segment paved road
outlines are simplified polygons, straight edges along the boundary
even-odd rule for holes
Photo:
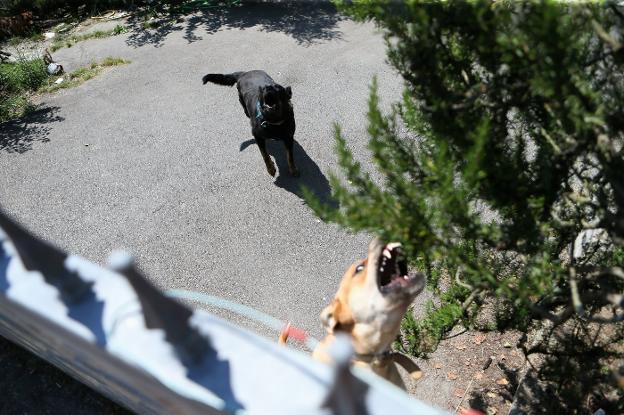
[[[70,251],[103,264],[110,251],[121,246],[134,253],[148,276],[163,289],[185,289],[220,296],[252,307],[321,336],[318,313],[329,302],[347,265],[365,254],[369,235],[353,235],[317,220],[299,196],[299,184],[306,184],[321,196],[329,195],[328,171],[337,170],[332,123],[339,122],[356,156],[370,169],[366,147],[366,102],[371,78],[377,75],[384,107],[400,98],[401,79],[385,62],[385,49],[381,36],[371,24],[357,24],[319,6],[273,4],[194,14],[177,23],[149,33],[137,30],[121,36],[83,42],[54,54],[68,71],[108,56],[128,58],[132,64],[113,68],[79,87],[42,97],[42,109],[26,120],[0,125],[0,204],[32,230]],[[279,84],[292,86],[297,128],[295,157],[302,173],[300,178],[289,178],[281,142],[268,147],[280,170],[276,178],[268,176],[256,146],[250,144],[250,129],[233,88],[201,84],[201,77],[208,72],[228,72],[252,69],[265,69]],[[229,314],[224,316],[274,339],[276,334]]]
[[[113,248],[124,247],[134,253],[151,279],[163,288],[189,289],[216,295],[255,307],[282,320],[290,320],[319,336],[318,313],[335,291],[339,278],[350,263],[366,252],[367,235],[351,235],[332,225],[320,223],[297,195],[299,184],[306,184],[322,195],[328,195],[327,173],[336,168],[332,124],[339,121],[357,155],[366,159],[366,103],[369,82],[377,74],[383,99],[389,104],[401,91],[400,77],[386,64],[383,40],[371,25],[359,25],[323,9],[276,5],[235,9],[217,16],[199,13],[149,36],[131,34],[84,42],[54,55],[69,70],[112,55],[129,59],[133,63],[112,69],[79,87],[42,98],[44,109],[26,121],[2,126],[3,150],[0,154],[0,203],[31,229],[69,250],[102,263]],[[226,72],[259,68],[268,71],[280,84],[292,86],[297,126],[296,160],[303,174],[297,179],[289,177],[281,142],[270,147],[280,171],[275,179],[267,175],[258,150],[251,142],[250,128],[233,88],[201,84],[201,77],[208,72]]]

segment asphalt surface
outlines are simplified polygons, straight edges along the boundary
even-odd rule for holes
[[[333,137],[333,122],[340,123],[357,157],[368,164],[366,118],[368,87],[374,75],[378,77],[381,98],[389,104],[401,94],[401,79],[385,62],[384,43],[372,25],[356,24],[324,9],[277,5],[265,5],[232,9],[217,17],[200,13],[146,37],[130,34],[85,42],[57,51],[54,56],[68,71],[109,56],[126,58],[132,63],[111,69],[78,87],[43,97],[42,109],[24,121],[1,125],[0,204],[34,232],[70,251],[102,264],[111,250],[122,247],[135,254],[147,275],[163,289],[186,289],[221,296],[255,308],[320,335],[318,314],[334,293],[339,280],[350,263],[365,255],[369,235],[351,235],[335,226],[321,223],[298,197],[300,183],[306,185],[322,196],[329,195],[328,172],[338,170]],[[275,179],[269,176],[251,136],[249,124],[238,101],[235,88],[201,83],[201,77],[208,72],[222,73],[263,68],[280,84],[292,87],[297,126],[295,155],[302,177],[289,177],[282,143],[274,141],[269,147],[279,169]]]
[[[111,250],[122,247],[133,253],[150,279],[162,289],[184,289],[219,296],[257,309],[322,337],[318,314],[331,299],[346,268],[366,253],[370,235],[349,233],[333,225],[321,223],[299,197],[299,185],[307,185],[321,197],[329,196],[328,172],[338,170],[333,137],[333,123],[339,123],[355,155],[367,169],[372,169],[367,145],[367,99],[371,80],[377,76],[381,101],[385,108],[399,99],[402,89],[401,78],[386,62],[383,39],[372,24],[357,24],[338,15],[326,6],[267,4],[193,14],[178,23],[147,32],[138,29],[139,22],[129,24],[135,29],[124,35],[83,42],[56,52],[53,57],[69,71],[109,56],[126,58],[132,63],[112,68],[81,86],[42,97],[40,110],[25,119],[0,125],[0,205],[34,232],[69,251],[103,264]],[[283,86],[291,86],[297,127],[295,157],[302,177],[289,177],[282,143],[269,144],[269,152],[277,162],[278,174],[270,178],[251,136],[249,124],[238,101],[235,88],[200,83],[206,72],[221,73],[262,68]],[[234,315],[220,314],[271,339],[278,335]]]

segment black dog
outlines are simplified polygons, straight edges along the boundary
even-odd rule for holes
[[[289,171],[291,175],[298,176],[299,174],[294,162],[293,151],[295,127],[294,113],[291,102],[292,92],[290,87],[285,88],[278,84],[264,71],[254,70],[246,72],[237,72],[229,74],[208,74],[203,77],[203,83],[211,82],[216,84],[230,86],[237,85],[239,100],[247,117],[250,118],[252,133],[264,160],[268,173],[273,177],[276,172],[276,167],[266,151],[266,139],[282,140],[285,144]]]

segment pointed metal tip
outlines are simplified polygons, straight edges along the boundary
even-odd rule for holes
[[[142,308],[145,325],[148,329],[162,329],[165,333],[166,340],[174,345],[178,355],[185,364],[196,365],[209,353],[215,354],[207,337],[203,336],[199,331],[190,325],[190,319],[193,314],[192,310],[186,306],[166,296],[156,287],[152,284],[136,265],[133,256],[126,251],[120,250],[114,250],[107,259],[107,266],[113,271],[125,276],[135,292]]]
[[[341,333],[337,333],[335,337],[335,341],[330,345],[329,352],[331,356],[333,361],[339,366],[344,366],[349,365],[354,351],[351,339],[349,335]]]
[[[134,259],[132,255],[126,251],[122,250],[115,250],[108,256],[107,261],[107,265],[110,269],[114,271],[119,272],[126,270],[133,267],[134,263]]]
[[[350,368],[351,359],[354,351],[351,338],[348,334],[338,333],[334,341],[330,346],[328,351],[335,364],[334,368],[333,381],[326,398],[321,407],[324,409],[329,409],[329,413],[333,414],[348,415],[364,415],[368,413],[365,404],[368,386],[352,374]]]

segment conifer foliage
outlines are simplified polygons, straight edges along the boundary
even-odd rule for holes
[[[336,127],[336,148],[343,181],[335,174],[330,179],[338,208],[322,204],[309,193],[306,201],[319,217],[354,231],[369,231],[390,240],[402,240],[415,266],[427,271],[429,286],[441,297],[422,320],[407,316],[398,346],[417,355],[432,351],[443,334],[458,323],[473,324],[480,307],[496,299],[499,327],[512,327],[527,331],[548,328],[550,334],[560,328],[568,336],[582,337],[595,324],[615,326],[601,344],[585,342],[585,346],[603,348],[623,338],[622,324],[612,324],[623,320],[624,258],[624,76],[624,8],[614,3],[567,4],[563,2],[449,1],[409,1],[401,3],[393,1],[338,1],[339,8],[358,20],[372,20],[384,31],[389,62],[405,79],[405,94],[388,115],[379,110],[376,82],[372,83],[368,108],[369,149],[383,182],[376,182],[353,157],[340,128]],[[547,353],[552,342],[543,341],[532,350]]]

